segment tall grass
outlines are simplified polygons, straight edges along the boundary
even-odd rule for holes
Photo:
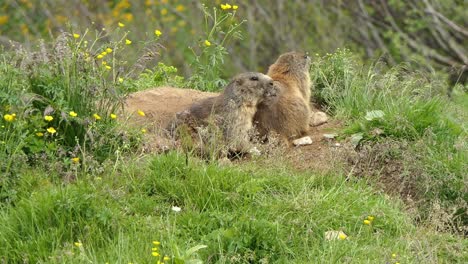
[[[350,141],[357,147],[393,140],[401,141],[401,145],[410,145],[396,160],[403,161],[405,168],[402,172],[408,175],[393,175],[395,182],[400,176],[407,179],[403,181],[416,185],[416,192],[422,195],[426,201],[420,204],[426,218],[432,205],[441,203],[448,212],[456,208],[454,218],[466,224],[468,220],[463,214],[467,211],[466,198],[465,170],[468,150],[465,144],[460,144],[467,135],[466,127],[463,126],[463,119],[456,117],[447,105],[453,104],[444,94],[445,83],[429,73],[416,73],[406,71],[404,66],[399,66],[383,72],[378,63],[367,67],[363,66],[348,50],[338,50],[337,52],[318,59],[312,69],[315,86],[314,95],[316,101],[329,113],[344,121],[346,125],[343,134],[350,137]],[[380,164],[374,164],[375,170],[378,172]]]
[[[249,165],[225,167],[193,159],[187,164],[184,155],[172,152],[165,155],[154,156],[134,164],[121,164],[117,170],[108,167],[100,177],[85,177],[72,184],[62,185],[54,176],[38,171],[25,173],[18,185],[18,199],[16,205],[0,211],[0,240],[4,246],[0,247],[0,259],[5,262],[20,262],[77,263],[87,262],[104,263],[149,263],[158,260],[152,255],[153,241],[159,241],[158,254],[172,258],[166,263],[191,263],[197,259],[207,263],[237,263],[256,262],[280,263],[337,262],[350,261],[358,263],[375,262],[437,263],[439,259],[445,261],[462,261],[463,253],[456,249],[464,245],[463,241],[450,239],[414,225],[409,214],[404,213],[402,202],[374,191],[364,180],[352,179],[339,175],[295,174],[281,167],[263,169]],[[325,232],[342,230],[349,238],[332,240],[325,239]],[[368,226],[364,222],[369,216],[375,217]],[[180,212],[172,211],[173,206],[181,207]]]

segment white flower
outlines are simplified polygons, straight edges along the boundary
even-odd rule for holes
[[[171,210],[172,208],[172,211],[176,212],[180,212],[181,210],[181,208],[177,206],[172,206]]]

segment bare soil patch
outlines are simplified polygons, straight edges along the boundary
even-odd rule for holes
[[[182,111],[190,107],[193,103],[206,98],[219,95],[217,93],[205,92],[189,89],[183,89],[171,87],[159,87],[153,89],[137,92],[130,95],[125,102],[125,111],[132,116],[131,120],[132,124],[148,130],[147,139],[147,150],[156,152],[177,146],[177,142],[169,138],[165,135],[164,130],[175,116],[177,112]],[[312,144],[304,146],[283,148],[271,152],[272,155],[284,162],[299,170],[317,170],[323,172],[335,167],[337,161],[336,157],[340,147],[335,146],[334,140],[325,140],[322,134],[335,132],[341,125],[337,122],[332,120],[327,123],[311,128],[309,135],[312,139]],[[145,117],[138,116],[137,111],[142,110],[145,114]]]

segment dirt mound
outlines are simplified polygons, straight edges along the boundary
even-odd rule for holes
[[[176,113],[188,108],[193,103],[202,99],[218,95],[217,93],[204,92],[191,89],[183,89],[171,87],[160,87],[152,89],[138,92],[129,95],[125,102],[125,111],[131,115],[137,115],[137,111],[140,110],[145,113],[145,118],[130,118],[136,124],[144,126],[151,131],[157,131],[167,126],[170,121],[174,118]]]
[[[147,138],[149,151],[159,151],[166,148],[175,146],[175,142],[164,135],[163,130],[175,116],[176,113],[184,110],[190,107],[193,103],[206,98],[218,95],[218,93],[203,92],[190,89],[184,89],[169,87],[160,87],[152,89],[134,93],[129,96],[125,103],[125,111],[138,118],[130,118],[133,124],[148,130]],[[332,133],[341,126],[336,121],[330,121],[319,126],[311,127],[309,135],[312,139],[312,144],[298,147],[292,147],[285,150],[278,150],[277,155],[283,162],[287,162],[295,168],[301,170],[327,171],[331,168],[336,167],[336,156],[339,146],[335,145],[334,140],[326,140],[323,135],[326,133]],[[145,113],[145,117],[136,116],[138,109]]]

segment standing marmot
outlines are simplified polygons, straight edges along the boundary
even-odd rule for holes
[[[257,112],[254,118],[254,122],[260,135],[265,135],[272,130],[278,133],[281,137],[290,138],[296,138],[304,135],[308,132],[311,109],[310,110],[311,84],[309,71],[311,60],[307,54],[296,52],[289,52],[280,56],[275,63],[270,66],[267,75],[274,79],[274,84],[279,90],[278,96],[270,98],[259,104]]]
[[[219,96],[207,98],[193,105],[188,109],[178,114],[178,119],[182,119],[182,123],[188,120],[191,126],[201,125],[213,114],[219,118],[224,137],[228,143],[231,150],[244,152],[250,150],[249,135],[249,131],[253,126],[253,118],[257,110],[257,105],[266,97],[271,97],[275,96],[277,89],[273,84],[273,80],[268,76],[261,73],[250,72],[240,74],[234,77]]]

